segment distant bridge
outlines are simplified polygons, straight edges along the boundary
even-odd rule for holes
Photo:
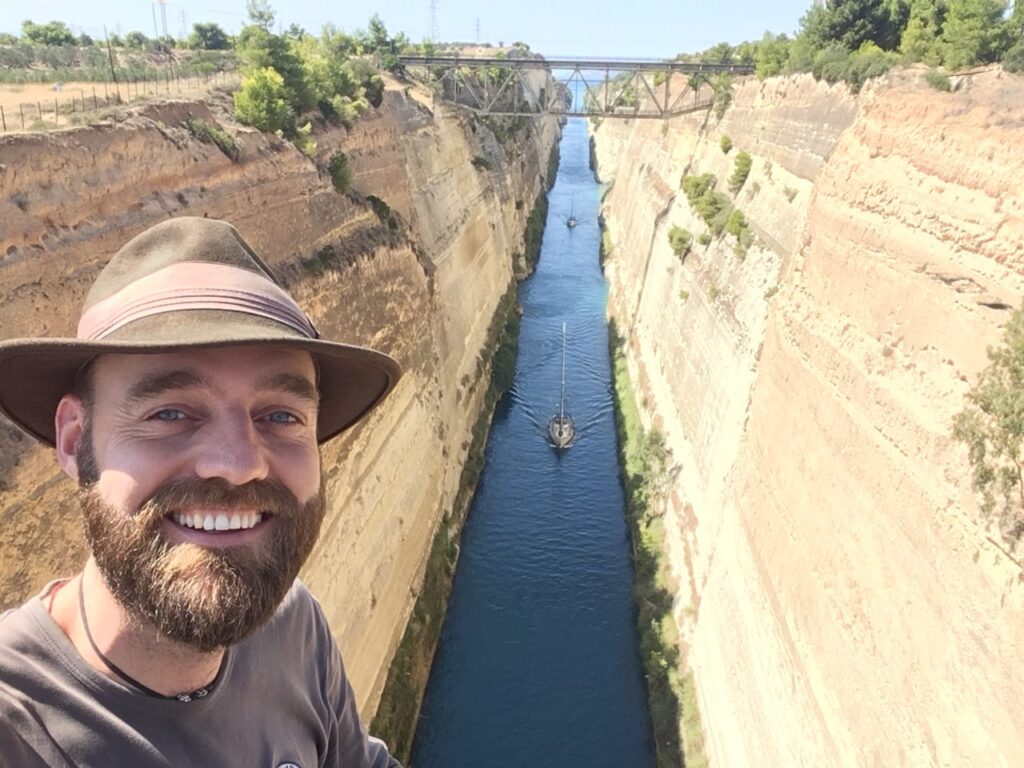
[[[418,73],[429,82],[436,83],[440,96],[483,115],[632,118],[665,118],[710,108],[714,97],[702,86],[711,82],[711,78],[725,74],[753,74],[754,67],[749,65],[700,63],[641,59],[483,57],[402,55],[397,58],[406,70]],[[556,78],[554,73],[569,73]]]

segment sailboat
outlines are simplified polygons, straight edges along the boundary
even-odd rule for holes
[[[574,198],[571,204],[571,211],[569,216],[566,220],[566,226],[571,229],[577,225],[577,220],[574,214]]]
[[[575,437],[575,427],[572,417],[565,412],[564,405],[565,375],[565,350],[566,324],[563,322],[562,335],[562,357],[561,380],[559,410],[550,420],[548,426],[548,433],[554,447],[559,450],[567,449]]]

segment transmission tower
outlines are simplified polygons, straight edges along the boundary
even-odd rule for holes
[[[481,39],[480,32],[480,20],[477,16],[475,24],[475,31],[476,43],[479,44]]]
[[[438,16],[438,12],[439,0],[430,0],[430,9],[431,37],[431,41],[435,43],[438,42],[439,35]]]

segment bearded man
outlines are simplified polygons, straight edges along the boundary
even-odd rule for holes
[[[0,410],[35,438],[53,447],[62,470],[77,483],[90,555],[81,574],[53,582],[36,597],[0,618],[0,765],[10,768],[45,766],[187,766],[393,768],[399,764],[364,729],[332,635],[318,603],[296,577],[316,541],[325,509],[318,446],[358,422],[393,389],[401,370],[392,358],[372,350],[321,340],[313,324],[233,227],[221,221],[181,217],[155,226],[130,241],[102,270],[87,297],[75,339],[18,339],[0,343]]]

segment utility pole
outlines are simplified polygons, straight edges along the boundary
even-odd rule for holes
[[[431,28],[431,41],[437,44],[439,36],[438,15],[438,10],[439,0],[430,0]]]
[[[182,39],[186,38],[187,34],[187,29],[186,12],[183,10],[181,10],[181,37]]]
[[[154,40],[159,39],[159,32],[157,24],[155,5],[154,3],[151,3],[151,7],[153,23],[154,31]]]
[[[480,30],[480,20],[477,16],[475,26],[475,31],[476,43],[479,45],[481,39]]]
[[[158,0],[160,6],[161,12],[162,23],[163,37],[166,39],[168,35],[167,21],[165,0]]]

